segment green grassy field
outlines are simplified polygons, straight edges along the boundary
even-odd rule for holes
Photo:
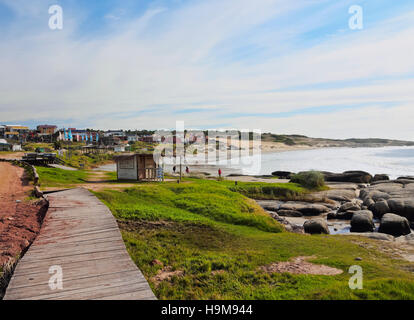
[[[354,237],[301,235],[286,232],[281,225],[267,215],[256,203],[243,195],[243,190],[252,185],[240,183],[234,189],[234,182],[194,179],[181,183],[144,184],[122,191],[106,191],[95,193],[111,210],[118,220],[129,254],[145,275],[158,298],[163,299],[414,299],[414,288],[413,265],[406,261],[394,259],[379,250],[377,241]],[[299,275],[272,273],[266,273],[259,268],[274,262],[285,261],[298,256],[315,256],[310,261],[342,269],[344,273],[334,276]],[[349,266],[359,264],[364,271],[364,290],[350,290],[347,282],[351,276],[348,272]],[[160,281],[154,278],[163,266],[150,264],[155,259],[160,260],[169,272],[177,272],[171,278]],[[273,197],[291,192],[299,193],[307,191],[294,184],[284,184],[285,191],[273,192]],[[359,256],[363,261],[354,261]]]
[[[85,182],[88,176],[88,172],[81,170],[72,171],[55,168],[51,168],[38,166],[37,165],[36,170],[40,178],[39,182],[41,187],[70,187],[75,186],[78,184],[86,183]]]

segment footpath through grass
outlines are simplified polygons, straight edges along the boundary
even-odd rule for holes
[[[132,258],[145,275],[158,298],[163,299],[414,299],[414,278],[410,270],[414,268],[410,263],[392,258],[376,249],[377,242],[356,237],[326,236],[313,236],[288,233],[253,201],[244,196],[245,190],[252,187],[263,188],[265,184],[239,183],[236,188],[234,182],[190,179],[179,185],[175,183],[142,184],[124,191],[105,191],[94,193],[106,203],[118,220],[126,246]],[[334,276],[300,275],[269,273],[262,271],[260,267],[276,262],[285,261],[298,256],[314,256],[311,262],[323,264],[344,270],[342,274]],[[357,264],[363,268],[364,290],[351,290],[348,286],[350,266]],[[274,185],[272,197],[284,196],[290,192],[300,194],[307,191],[294,184]],[[156,259],[164,265],[150,263]],[[363,261],[354,261],[359,256]]]

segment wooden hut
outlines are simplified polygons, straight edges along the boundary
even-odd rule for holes
[[[117,180],[126,180],[149,181],[155,181],[158,179],[157,174],[157,169],[158,167],[154,159],[152,154],[129,154],[116,156],[114,158],[117,168]]]

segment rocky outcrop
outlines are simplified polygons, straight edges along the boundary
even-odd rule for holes
[[[407,234],[411,233],[410,227],[409,223],[407,219],[398,215],[390,213],[387,213],[382,217],[379,229],[379,233],[380,232],[392,235],[396,237],[403,235],[407,235]]]
[[[302,216],[317,216],[327,212],[331,211],[331,209],[321,204],[317,204],[301,202],[288,202],[281,205],[278,211],[278,214],[282,216],[281,211],[286,214],[289,214],[289,210],[290,211],[300,212]]]
[[[387,202],[386,200],[382,200],[375,203],[375,202],[368,208],[374,213],[375,217],[380,218],[385,214],[391,212]]]
[[[354,202],[346,202],[339,208],[338,213],[349,211],[356,211],[361,210],[361,209],[360,205]]]
[[[319,219],[315,219],[307,220],[303,225],[305,233],[314,234],[330,234],[329,229],[327,224],[325,220],[323,219],[317,218]]]
[[[371,211],[367,210],[360,210],[362,211],[358,211],[354,212],[352,217],[351,224],[351,232],[372,232],[375,230],[375,226],[373,220],[373,214]]]
[[[276,213],[280,216],[287,217],[301,217],[304,215],[300,212],[295,210],[291,210],[284,209],[280,210]]]
[[[385,181],[390,180],[389,176],[385,174],[377,174],[373,177],[372,182],[381,181]]]
[[[325,175],[324,176],[326,181],[341,182],[365,183],[369,183],[372,181],[372,177],[369,173],[362,171],[346,171],[342,173],[321,172]]]
[[[410,221],[414,221],[414,200],[413,198],[410,198],[406,199],[389,199],[387,202],[388,205],[391,213],[394,213],[400,216],[405,217]]]
[[[287,171],[274,171],[276,172],[272,172],[272,176],[275,176],[281,179],[291,179],[291,178],[294,174],[294,173]]]

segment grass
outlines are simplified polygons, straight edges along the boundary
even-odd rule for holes
[[[239,184],[234,190],[234,182],[191,179],[179,185],[172,183],[146,184],[122,191],[103,191],[95,194],[106,203],[118,220],[129,254],[145,275],[158,298],[163,299],[414,299],[414,280],[411,263],[394,259],[377,249],[377,241],[352,237],[319,235],[315,236],[288,233],[251,200],[241,194],[256,183]],[[315,256],[314,263],[319,263],[342,269],[345,273],[335,276],[298,275],[286,274],[268,274],[258,268],[277,261],[286,261],[295,256]],[[352,290],[348,288],[349,266],[359,264],[364,271],[364,290]],[[150,264],[155,258],[173,270],[183,271],[183,275],[159,282],[153,278],[163,266]],[[287,184],[286,189],[300,193],[307,191],[295,184]],[[355,261],[355,257],[361,257],[363,261]]]
[[[88,172],[81,170],[72,171],[55,168],[52,168],[37,166],[36,169],[40,179],[39,180],[41,186],[54,187],[67,187],[74,186],[78,184],[82,184],[85,183],[88,176]]]
[[[83,154],[79,151],[72,151],[70,158],[65,155],[59,158],[65,161],[66,165],[70,166],[74,168],[80,168],[87,169],[94,168],[107,163],[112,160],[113,156],[112,154]]]

